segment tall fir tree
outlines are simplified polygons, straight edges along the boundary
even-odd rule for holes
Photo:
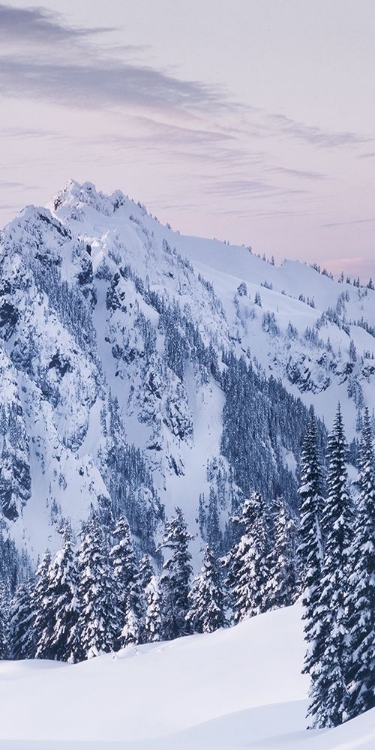
[[[142,591],[144,591],[148,585],[151,581],[154,575],[154,570],[151,563],[149,554],[144,554],[141,558],[139,562],[139,584]]]
[[[10,657],[17,660],[34,658],[36,649],[35,639],[34,622],[35,617],[33,603],[34,580],[30,580],[21,583],[18,587],[10,604]]]
[[[139,582],[139,567],[134,549],[129,525],[125,517],[121,516],[117,522],[113,534],[115,543],[110,552],[110,557],[115,585],[116,611],[117,626],[116,647],[122,647],[131,644],[137,643],[141,640],[142,622],[142,600]]]
[[[83,657],[87,659],[101,654],[110,652],[115,648],[116,622],[115,596],[112,571],[109,564],[108,549],[105,543],[105,537],[97,518],[93,516],[83,527],[81,534],[81,543],[78,553],[78,566],[79,584],[78,589],[79,611],[78,627],[80,635]]]
[[[301,484],[299,488],[299,494],[301,499],[300,514],[300,545],[298,550],[303,611],[304,635],[307,646],[304,662],[303,672],[311,675],[311,700],[315,693],[315,683],[319,676],[319,665],[324,652],[325,645],[324,630],[322,626],[320,607],[321,588],[324,554],[321,524],[324,500],[322,494],[322,486],[323,482],[321,458],[319,454],[315,416],[312,414],[311,421],[303,443],[301,458]]]
[[[45,605],[50,611],[50,617],[46,618],[46,625],[39,637],[37,655],[43,654],[48,658],[73,663],[83,658],[80,642],[78,623],[79,610],[78,599],[78,577],[76,557],[71,538],[71,531],[68,526],[60,530],[64,537],[63,546],[57,553],[48,571],[48,585],[45,596]]]
[[[194,580],[192,587],[189,593],[189,609],[186,617],[192,631],[200,633],[209,633],[225,626],[224,598],[221,571],[219,567],[218,562],[212,549],[207,544],[201,570]]]
[[[319,660],[310,671],[312,679],[310,696],[311,700],[308,713],[312,718],[314,727],[335,727],[348,719],[348,693],[346,685],[349,661],[349,639],[346,597],[348,589],[349,563],[353,526],[353,511],[351,498],[348,489],[348,478],[346,464],[346,444],[340,404],[335,418],[333,429],[328,441],[328,475],[327,479],[328,495],[323,509],[322,524],[325,537],[325,550],[320,598],[317,607],[317,614],[320,620],[319,638],[324,645]]]
[[[268,556],[269,581],[266,585],[268,603],[270,607],[278,608],[291,605],[296,599],[298,591],[298,577],[297,544],[298,534],[297,519],[285,502],[285,498],[277,498],[276,505],[277,510],[274,522],[274,536],[272,548]]]
[[[352,656],[348,672],[349,692],[350,696],[349,707],[349,714],[351,718],[375,706],[375,463],[371,424],[368,410],[366,408],[363,423],[363,433],[360,452],[359,494],[353,546],[354,569],[349,579],[348,606]]]
[[[9,589],[6,580],[0,583],[0,659],[6,659],[9,657],[10,649],[10,637],[9,628],[10,612]]]
[[[161,598],[158,579],[154,574],[146,587],[145,592],[145,609],[144,632],[144,642],[155,642],[161,640],[163,631],[162,622]]]
[[[47,549],[36,571],[36,575],[35,584],[32,595],[33,621],[33,628],[36,647],[35,654],[35,658],[52,658],[50,652],[45,646],[52,634],[54,621],[53,618],[53,610],[48,595],[48,591],[50,576],[51,554]]]
[[[193,538],[188,532],[186,523],[181,509],[177,507],[174,516],[166,523],[164,537],[160,547],[169,550],[169,556],[163,565],[160,581],[162,600],[163,634],[163,638],[167,640],[186,635],[189,631],[186,616],[189,606],[188,598],[190,579],[192,574],[191,557],[189,550],[189,542]]]
[[[154,578],[155,574],[149,555],[145,554],[141,558],[139,562],[138,581],[139,585],[141,606],[142,613],[141,622],[140,641],[143,643],[148,641],[149,634],[146,631],[146,622],[148,605],[147,600],[147,592],[149,585]],[[158,589],[158,596],[160,600],[159,587]]]
[[[268,559],[269,541],[267,535],[267,523],[264,503],[261,493],[254,492],[249,499],[244,500],[241,516],[236,519],[241,528],[242,536],[230,553],[227,564],[229,568],[227,583],[232,602],[233,618],[235,623],[263,612],[268,608],[268,596],[267,592],[269,572],[268,567]]]

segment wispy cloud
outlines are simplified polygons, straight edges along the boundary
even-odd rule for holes
[[[197,81],[182,80],[177,77],[151,67],[134,64],[123,58],[116,58],[90,42],[93,35],[111,29],[74,28],[62,22],[59,16],[39,8],[19,9],[0,4],[0,37],[2,53],[0,57],[0,90],[9,97],[22,97],[48,101],[75,108],[125,107],[144,107],[161,110],[193,110],[204,111],[208,108],[222,109],[230,105],[216,88]],[[125,48],[121,52],[134,51],[134,47]]]
[[[247,195],[264,194],[275,190],[275,186],[271,185],[264,180],[255,180],[239,179],[237,180],[216,180],[214,187],[217,194],[228,196],[237,195]],[[207,189],[211,191],[212,187],[211,186]]]
[[[212,88],[198,82],[182,81],[147,67],[139,67],[119,61],[106,61],[98,59],[89,63],[42,63],[29,58],[20,59],[13,56],[2,56],[0,68],[0,86],[3,93],[11,97],[20,96],[28,98],[42,99],[71,107],[95,109],[105,106],[135,106],[171,110],[206,109],[210,106],[221,106],[218,95]]]
[[[326,228],[346,226],[360,224],[370,223],[375,222],[375,217],[371,217],[371,218],[360,219],[356,219],[340,222],[334,222],[326,223],[319,225],[323,228]]]
[[[313,171],[305,170],[300,170],[283,167],[269,167],[267,171],[293,177],[310,180],[322,180],[327,179],[327,175],[322,173]]]
[[[371,159],[375,158],[375,152],[368,152],[366,153],[360,154],[358,158],[361,159]]]
[[[51,46],[57,43],[75,42],[92,36],[96,34],[111,30],[111,28],[75,28],[61,22],[57,14],[40,7],[28,8],[18,8],[4,4],[0,4],[0,39],[2,43],[15,42],[26,42],[37,45],[47,45]]]
[[[305,189],[287,188],[279,187],[261,179],[257,180],[237,179],[239,180],[216,180],[209,186],[208,191],[214,189],[217,194],[235,197],[270,197],[274,198],[283,196],[300,195],[306,195],[311,192]],[[215,180],[212,177],[208,179]]]
[[[199,147],[200,145],[205,146],[215,145],[224,142],[237,140],[231,134],[214,129],[206,129],[194,127],[194,121],[191,127],[184,127],[177,124],[159,121],[146,117],[135,117],[130,119],[133,127],[133,132],[129,134],[109,133],[96,139],[92,139],[92,142],[103,142],[103,137],[107,143],[111,143],[120,147],[128,146],[132,147],[136,144],[146,145],[150,142],[154,146],[159,144],[164,147],[167,144],[172,147],[176,145]]]
[[[8,139],[8,138],[25,140],[23,139],[36,139],[50,137],[55,137],[62,138],[61,134],[59,133],[41,128],[40,129],[14,126],[12,127],[0,127],[0,139]]]
[[[277,114],[270,114],[268,119],[278,130],[288,136],[311,145],[326,148],[334,148],[344,146],[350,146],[373,141],[374,138],[351,132],[334,132],[322,129],[322,128],[301,123],[283,115]]]
[[[21,188],[24,189],[27,187],[24,183],[13,181],[0,181],[0,189],[9,190],[16,190]]]

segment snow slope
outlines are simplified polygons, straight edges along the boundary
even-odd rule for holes
[[[0,729],[0,745],[3,750],[31,750],[35,748],[109,750],[120,748],[140,750],[233,750],[240,748],[291,750],[371,749],[375,742],[375,710],[333,730],[305,731],[308,679],[300,674],[304,648],[299,605],[252,618],[233,628],[208,635],[197,635],[170,642],[128,648],[112,656],[103,656],[74,666],[41,661],[19,662],[0,662],[0,703],[2,710]]]

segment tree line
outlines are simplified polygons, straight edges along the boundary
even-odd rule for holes
[[[189,534],[182,510],[176,507],[175,515],[166,522],[164,535],[158,551],[159,559],[163,551],[165,558],[161,566],[148,555],[139,556],[127,521],[123,515],[117,521],[103,524],[103,518],[95,513],[83,524],[78,546],[74,541],[68,524],[61,529],[63,543],[53,560],[48,550],[39,564],[34,577],[21,583],[11,599],[3,586],[0,619],[2,658],[43,658],[76,662],[130,645],[170,639],[194,633],[212,632],[270,608],[289,604],[296,599],[298,588],[298,574],[296,560],[297,524],[285,502],[281,500],[275,503],[274,516],[267,509],[260,494],[254,493],[243,504],[241,512],[232,519],[237,540],[227,555],[218,557],[211,545],[206,545],[201,569],[194,579],[189,544],[193,537]]]

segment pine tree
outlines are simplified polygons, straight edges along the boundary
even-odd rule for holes
[[[222,552],[222,536],[220,528],[218,502],[218,498],[217,494],[211,486],[210,490],[208,508],[206,530],[206,539],[211,548],[214,550],[215,554],[219,556]]]
[[[263,499],[260,493],[254,492],[249,499],[244,500],[241,516],[238,520],[243,532],[239,541],[234,547],[229,556],[229,570],[227,584],[231,594],[233,610],[233,618],[236,623],[265,611],[268,606],[267,596],[268,564],[267,560],[268,552],[268,544],[266,524],[266,517]]]
[[[10,604],[10,654],[12,659],[31,659],[35,657],[36,646],[35,642],[33,598],[34,581],[31,580],[21,583],[18,587],[14,596]]]
[[[218,629],[225,626],[224,599],[221,575],[217,560],[211,548],[207,544],[201,571],[194,580],[191,591],[189,593],[189,609],[186,617],[192,631],[194,632],[205,633],[213,632]]]
[[[112,564],[116,595],[116,604],[117,632],[116,645],[120,647],[139,642],[141,638],[142,622],[142,609],[141,592],[139,582],[138,564],[134,549],[129,524],[122,515],[116,524],[113,534],[115,543],[110,552],[110,559]]]
[[[191,555],[188,548],[192,536],[188,533],[183,514],[180,508],[175,508],[176,515],[167,522],[161,547],[170,551],[170,557],[164,562],[160,581],[162,600],[163,624],[163,636],[166,640],[175,638],[188,634],[186,619],[189,603],[188,602],[189,584],[192,573],[191,560]]]
[[[322,496],[322,473],[321,462],[318,450],[317,439],[316,420],[312,414],[311,422],[303,444],[301,456],[301,482],[299,493],[301,499],[300,518],[300,545],[298,550],[300,567],[300,583],[302,591],[302,596],[304,628],[304,635],[307,645],[304,663],[303,672],[311,674],[311,696],[315,694],[315,682],[319,674],[319,666],[325,647],[325,642],[321,625],[320,601],[323,564],[323,546],[321,525],[324,500]]]
[[[116,620],[115,599],[112,574],[108,559],[108,550],[105,543],[105,538],[97,519],[93,517],[84,525],[81,535],[81,544],[78,555],[79,588],[78,586],[79,612],[78,625],[83,655],[86,659],[112,651],[114,647],[116,630]]]
[[[148,585],[151,581],[154,576],[154,570],[151,563],[149,554],[144,554],[141,558],[139,562],[139,574],[138,576],[139,580],[139,584],[142,591],[145,591]]]
[[[347,488],[346,445],[341,410],[339,405],[328,444],[328,455],[329,465],[327,481],[328,491],[326,502],[323,509],[322,525],[325,536],[325,553],[320,597],[316,612],[319,621],[319,639],[324,645],[324,649],[317,663],[309,670],[312,678],[310,697],[311,701],[308,712],[313,719],[313,727],[331,727],[339,725],[348,718],[348,694],[346,685],[349,657],[348,650],[349,646],[348,625],[346,607],[346,596],[348,588],[348,567],[353,525],[353,515],[351,499]]]
[[[48,648],[45,647],[45,643],[50,639],[53,629],[53,609],[48,594],[48,589],[50,577],[51,554],[47,549],[36,571],[36,577],[34,589],[32,594],[33,624],[34,637],[36,646],[35,658],[52,658]]]
[[[155,642],[161,640],[163,630],[162,625],[161,598],[157,576],[152,576],[145,590],[145,599],[146,605],[144,631],[144,638],[145,642]]]
[[[9,620],[10,616],[9,605],[9,593],[7,584],[3,581],[0,585],[0,659],[7,659],[9,655],[10,647]]]
[[[349,716],[353,717],[375,706],[375,465],[371,426],[369,412],[366,408],[363,423],[363,434],[360,450],[359,494],[353,546],[354,569],[349,581],[348,605],[352,656],[348,672],[350,700],[349,705]]]
[[[298,588],[297,541],[298,532],[296,519],[287,505],[283,497],[277,500],[277,513],[274,524],[274,543],[271,551],[268,556],[269,580],[266,586],[269,606],[277,608],[291,605],[295,601]]]
[[[135,645],[140,643],[142,634],[142,621],[135,609],[130,602],[127,603],[123,625],[120,636],[120,647],[123,648],[129,645]]]
[[[75,553],[73,548],[70,529],[67,527],[62,530],[64,537],[64,543],[62,547],[57,553],[48,571],[48,586],[45,598],[45,604],[51,610],[52,618],[52,627],[50,627],[51,618],[48,618],[48,625],[39,636],[37,655],[44,654],[51,659],[73,662],[80,660],[83,656],[81,648],[78,627],[78,577]]]

